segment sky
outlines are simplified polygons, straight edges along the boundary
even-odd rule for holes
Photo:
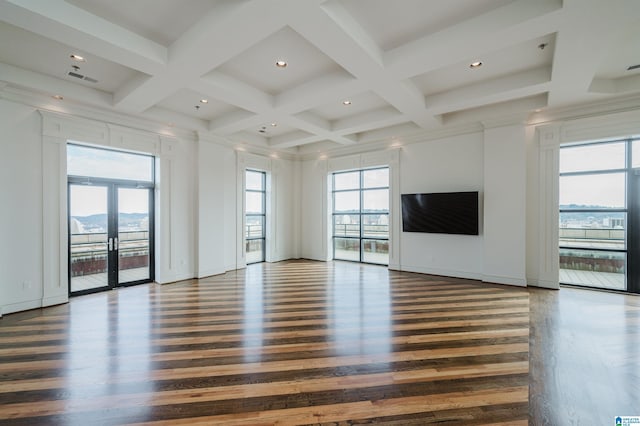
[[[606,173],[602,174],[575,176],[560,176],[559,205],[575,204],[617,208],[625,208],[625,201],[626,185],[624,173]],[[616,143],[598,144],[569,147],[560,149],[560,173],[622,169],[626,168],[625,142]],[[634,141],[632,149],[632,167],[640,167],[640,141]]]
[[[70,195],[70,216],[82,217],[97,214],[107,214],[107,187],[95,185],[72,185]],[[118,202],[119,212],[124,213],[148,213],[148,189],[122,188],[118,188]]]

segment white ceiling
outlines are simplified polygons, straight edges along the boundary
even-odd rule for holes
[[[0,93],[20,89],[47,96],[62,95],[65,102],[137,116],[169,126],[221,136],[234,142],[304,153],[391,138],[397,140],[408,134],[519,116],[524,117],[532,111],[567,107],[640,94],[640,69],[627,71],[628,67],[640,63],[640,0],[127,0],[0,0]],[[68,76],[74,65],[80,68],[74,72],[98,81]],[[73,62],[71,53],[85,56],[85,62]],[[274,66],[277,60],[288,61],[285,69]],[[473,70],[468,65],[477,60],[484,64]]]

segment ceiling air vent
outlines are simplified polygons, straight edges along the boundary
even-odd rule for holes
[[[67,75],[73,77],[90,82],[91,83],[96,83],[99,81],[95,79],[78,73],[73,71],[69,71]]]

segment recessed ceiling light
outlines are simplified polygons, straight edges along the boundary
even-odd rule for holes
[[[481,61],[476,61],[474,62],[473,62],[468,66],[473,69],[481,67],[483,65]]]
[[[283,60],[279,60],[275,62],[275,65],[280,68],[286,68],[288,64],[287,63],[287,62]]]
[[[200,102],[204,104],[207,104],[209,102],[208,99],[201,99]]]
[[[345,100],[341,103],[343,103],[343,105],[347,106],[352,104],[353,103],[349,100]]]
[[[75,54],[71,54],[70,57],[72,59],[75,61],[81,62],[85,62],[85,58],[79,55]]]
[[[64,99],[63,96],[59,95],[53,95],[52,97],[57,100],[62,100]]]
[[[273,122],[271,124],[272,127],[276,127],[277,125],[277,123]]]

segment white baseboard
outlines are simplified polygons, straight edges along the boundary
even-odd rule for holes
[[[219,269],[210,269],[204,270],[199,272],[197,278],[201,278],[218,275],[223,274],[227,271],[226,270],[218,268]]]
[[[509,277],[489,275],[484,275],[482,280],[483,282],[508,285],[523,287],[527,287],[527,281],[523,278]]]
[[[9,314],[38,308],[42,307],[42,299],[33,300],[4,305],[0,308],[3,314]]]
[[[70,300],[69,299],[68,295],[60,295],[58,296],[43,298],[41,304],[42,307],[52,306],[61,304],[66,303]]]
[[[391,263],[388,265],[388,269],[390,270],[401,271],[401,267],[400,264]]]
[[[398,270],[410,272],[414,272],[426,274],[430,275],[434,275],[459,278],[472,279],[481,281],[485,277],[481,274],[473,272],[453,270],[446,269],[432,268],[417,266],[404,265],[400,265]]]
[[[163,276],[161,281],[159,281],[156,277],[156,282],[159,284],[167,284],[185,280],[193,279],[195,278],[195,274],[191,273],[184,273],[182,274],[175,274],[167,275]]]
[[[542,280],[534,279],[528,279],[527,281],[527,285],[529,286],[549,289],[558,290],[559,288],[559,283],[555,281]]]

